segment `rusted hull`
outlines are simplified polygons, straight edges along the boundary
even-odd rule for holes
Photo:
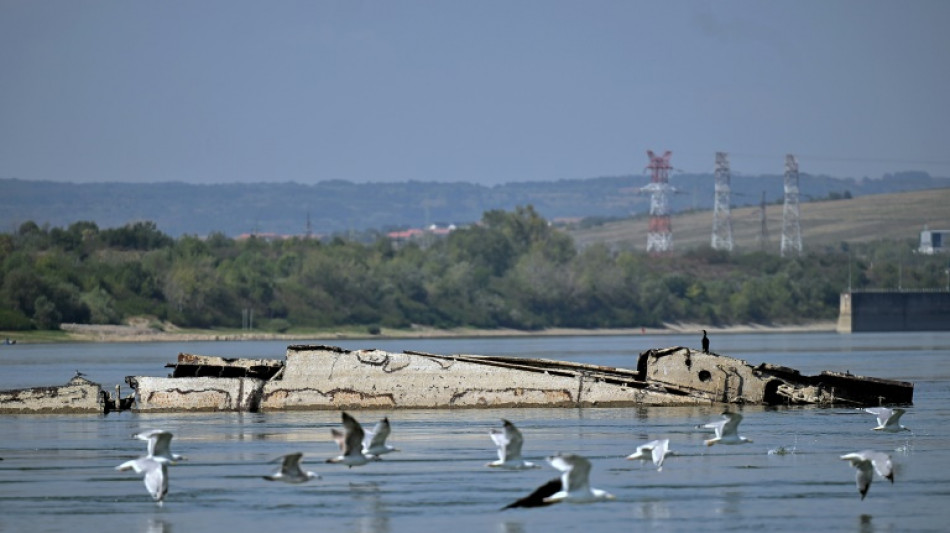
[[[198,368],[202,377],[128,378],[137,393],[137,411],[269,411],[374,408],[391,409],[541,407],[607,407],[704,405],[740,403],[767,405],[800,404],[829,405],[912,404],[913,385],[909,383],[829,373],[805,377],[793,369],[765,364],[754,367],[739,359],[677,347],[643,352],[633,370],[542,359],[456,355],[449,356],[410,351],[397,353],[374,350],[350,350],[329,346],[289,346],[285,362],[277,366],[264,360],[228,360],[181,354],[176,368],[186,366],[183,376]]]
[[[524,360],[517,362],[474,356],[445,356],[415,352],[392,353],[375,350],[350,351],[326,346],[291,346],[287,353],[287,363],[282,379],[269,381],[264,386],[260,406],[262,410],[363,408],[442,408],[628,406],[643,405],[704,404],[711,402],[701,398],[682,396],[651,389],[637,380],[634,372],[622,371],[609,376],[598,374],[590,365],[571,365],[554,361]]]
[[[76,377],[65,385],[60,386],[38,387],[0,391],[0,414],[59,414],[63,413],[90,414],[102,412],[102,389],[99,385],[81,377]]]
[[[136,391],[136,410],[141,411],[241,411],[252,412],[258,410],[261,389],[264,381],[253,378],[223,378],[201,377],[176,378],[135,377],[126,379]]]
[[[646,381],[667,386],[674,386],[693,395],[699,395],[712,401],[722,403],[741,403],[771,405],[796,404],[830,405],[834,404],[855,405],[911,404],[913,400],[913,383],[827,372],[814,376],[801,375],[797,370],[769,364],[751,365],[743,360],[711,353],[703,353],[680,346],[658,350],[649,350],[641,354],[638,363],[638,370]]]

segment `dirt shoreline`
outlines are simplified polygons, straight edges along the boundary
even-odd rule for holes
[[[317,341],[330,342],[343,339],[399,339],[558,336],[643,335],[701,334],[704,328],[711,335],[718,333],[766,333],[831,332],[836,331],[836,321],[830,320],[784,325],[743,324],[720,327],[691,323],[666,324],[663,328],[628,328],[606,329],[553,328],[534,331],[507,329],[443,329],[420,327],[404,330],[383,328],[379,334],[355,331],[325,331],[305,333],[283,333],[216,331],[165,331],[143,326],[97,325],[63,324],[62,328],[67,334],[66,342],[163,342],[281,340],[290,341]]]

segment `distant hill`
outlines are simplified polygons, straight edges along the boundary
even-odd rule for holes
[[[800,222],[804,249],[837,245],[842,242],[860,242],[882,239],[891,240],[918,239],[920,231],[927,227],[931,229],[950,229],[950,188],[919,191],[870,195],[849,199],[800,203]],[[647,239],[647,217],[610,222],[590,228],[569,230],[579,247],[601,242],[617,249],[645,250]],[[674,237],[674,250],[684,250],[711,245],[713,214],[710,209],[674,215],[671,221]],[[735,249],[752,250],[759,249],[761,231],[761,210],[757,207],[731,208]],[[768,241],[766,249],[777,252],[781,246],[783,206],[779,203],[766,205]]]
[[[82,184],[0,178],[0,231],[11,232],[27,220],[62,228],[78,221],[95,221],[101,228],[118,227],[134,221],[153,220],[161,231],[175,237],[185,234],[204,236],[216,231],[232,237],[251,232],[302,235],[307,231],[308,218],[313,234],[420,227],[432,224],[468,224],[479,220],[485,211],[495,209],[511,210],[520,205],[533,205],[538,213],[548,219],[592,217],[625,218],[648,212],[650,196],[638,190],[650,182],[647,175],[636,175],[546,182],[516,182],[491,187],[466,183],[410,182],[357,184],[344,181],[326,181],[313,184],[279,183],[197,185],[174,182],[142,184],[120,183]],[[933,177],[924,172],[904,172],[877,179],[847,180],[802,174],[800,178],[801,202],[847,193],[855,198],[867,195],[950,187],[950,179]],[[714,185],[713,174],[676,174],[670,180],[678,192],[670,198],[673,212],[712,209]],[[783,177],[779,175],[732,176],[733,205],[757,205],[764,191],[770,202],[783,197]],[[773,240],[780,228],[772,224]]]

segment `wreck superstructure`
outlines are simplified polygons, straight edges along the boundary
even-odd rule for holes
[[[753,405],[842,405],[846,406],[907,405],[913,402],[913,383],[830,372],[807,377],[794,369],[765,363],[755,366],[736,358],[679,347],[643,351],[629,369],[546,359],[458,354],[442,355],[415,351],[389,352],[375,349],[351,350],[325,345],[289,345],[285,360],[214,357],[183,353],[165,367],[174,369],[168,377],[131,376],[125,377],[135,394],[122,398],[118,387],[112,397],[97,384],[78,376],[64,386],[0,391],[0,413],[88,413],[130,409],[142,412],[205,411],[261,412],[295,410],[398,409],[667,406],[748,404]]]
[[[373,408],[384,409],[425,408],[554,407],[614,407],[733,404],[784,405],[851,405],[912,404],[913,384],[903,382],[828,372],[806,377],[794,369],[768,364],[753,366],[740,359],[677,347],[649,350],[639,355],[635,370],[543,359],[472,355],[440,355],[414,351],[348,350],[334,346],[289,345],[285,362],[263,360],[227,359],[180,354],[171,378],[131,377],[126,379],[136,391],[138,411],[174,411],[183,410],[268,411]]]

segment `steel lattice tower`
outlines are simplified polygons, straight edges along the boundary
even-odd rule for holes
[[[799,193],[799,177],[798,164],[794,155],[788,154],[786,157],[784,187],[783,225],[781,244],[781,256],[784,257],[789,253],[793,252],[800,255],[802,251],[802,242],[800,220]]]
[[[760,230],[758,240],[759,247],[761,251],[765,251],[769,241],[769,237],[766,212],[766,191],[762,191],[759,215],[760,219]]]
[[[651,192],[651,198],[649,228],[647,242],[647,251],[653,253],[667,253],[673,250],[673,241],[669,202],[669,193],[671,189],[669,182],[669,173],[672,168],[670,162],[672,151],[667,151],[661,156],[656,155],[648,149],[647,154],[651,162],[646,168],[651,171],[651,183],[641,190]]]
[[[731,202],[730,169],[727,153],[722,152],[716,152],[714,216],[711,244],[712,249],[732,251],[734,246],[730,206]]]

